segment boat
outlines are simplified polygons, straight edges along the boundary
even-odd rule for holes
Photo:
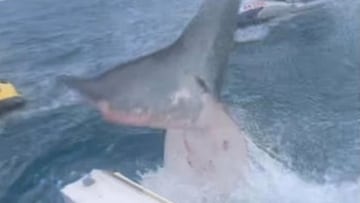
[[[253,25],[260,24],[267,22],[275,18],[281,18],[290,15],[297,15],[320,7],[326,4],[326,0],[265,0],[243,0],[239,8],[238,15],[238,21],[237,23],[239,28],[245,27]]]
[[[64,199],[65,203],[117,203],[121,202],[128,203],[174,203],[160,195],[142,186],[126,177],[118,172],[111,172],[97,169],[93,169],[91,172],[78,180],[65,186],[65,187],[61,189]]]
[[[0,114],[2,114],[10,111],[20,107],[24,105],[25,103],[25,101],[21,94],[19,93],[13,84],[5,80],[0,80]]]

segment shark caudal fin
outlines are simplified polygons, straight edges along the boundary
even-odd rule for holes
[[[101,102],[106,103],[102,107],[106,106],[106,112],[112,112],[111,117],[119,122],[126,121],[125,117],[129,117],[131,121],[139,119],[147,121],[138,123],[150,127],[166,128],[170,126],[185,126],[191,123],[198,115],[202,104],[201,95],[205,88],[213,97],[217,98],[221,86],[222,76],[227,64],[227,60],[234,43],[233,37],[236,26],[236,19],[239,0],[204,0],[197,14],[190,22],[180,37],[171,44],[158,51],[116,66],[100,75],[90,79],[82,79],[71,77],[62,77],[64,82],[94,103]],[[122,116],[114,116],[117,114]]]

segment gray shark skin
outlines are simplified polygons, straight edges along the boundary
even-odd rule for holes
[[[197,117],[191,116],[198,114],[201,104],[198,97],[204,90],[204,86],[216,98],[221,78],[221,74],[226,66],[227,56],[232,46],[232,32],[235,28],[234,16],[224,15],[224,12],[236,13],[237,5],[237,0],[227,1],[208,0],[204,4],[199,13],[190,23],[181,36],[172,44],[154,53],[117,66],[111,70],[91,79],[80,79],[71,77],[63,78],[67,84],[95,103],[106,101],[109,108],[127,116],[128,118],[141,116],[144,122],[138,122],[142,127],[145,123],[151,127],[166,128],[170,126],[182,126],[190,123]]]
[[[166,129],[166,137],[164,157],[164,168],[169,169],[191,183],[203,185],[210,180],[216,190],[229,191],[243,175],[243,171],[246,164],[246,150],[244,136],[226,112],[226,108],[219,102],[219,91],[221,86],[223,73],[227,65],[228,56],[233,46],[233,34],[236,28],[237,12],[239,5],[239,0],[204,0],[199,12],[188,25],[180,37],[172,44],[156,52],[119,65],[95,78],[83,79],[67,76],[62,78],[66,83],[88,99],[99,109],[105,119],[115,123]]]

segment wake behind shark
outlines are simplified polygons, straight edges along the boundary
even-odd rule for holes
[[[188,25],[180,37],[172,44],[156,52],[119,65],[95,78],[83,79],[67,76],[63,78],[66,83],[88,99],[97,107],[107,121],[134,126],[141,126],[166,129],[164,157],[164,167],[183,177],[184,181],[189,181],[199,185],[210,185],[220,192],[228,192],[242,177],[246,168],[246,149],[244,137],[238,127],[226,112],[226,107],[220,102],[219,93],[222,82],[222,76],[227,64],[229,54],[233,46],[233,34],[236,28],[237,16],[237,11],[239,7],[239,0],[205,0],[198,13]]]

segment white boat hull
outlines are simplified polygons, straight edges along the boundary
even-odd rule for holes
[[[244,0],[240,6],[238,13],[238,27],[244,27],[265,22],[266,21],[276,18],[281,18],[287,15],[292,15],[302,13],[325,5],[326,0],[316,0],[308,2],[294,1],[282,1],[260,0]]]
[[[132,181],[119,173],[113,173],[100,170],[92,170],[90,174],[83,178],[65,186],[61,191],[64,196],[65,202],[70,203],[170,203],[172,202],[159,195],[151,191]]]

